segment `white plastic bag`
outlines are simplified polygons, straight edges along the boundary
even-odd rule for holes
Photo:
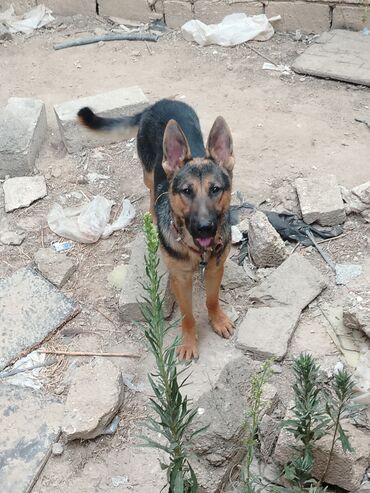
[[[51,14],[51,10],[41,4],[33,8],[22,16],[16,16],[13,5],[3,13],[0,13],[0,21],[10,33],[14,33],[21,32],[26,34],[30,33],[34,30],[43,27],[55,19]]]
[[[227,16],[218,24],[207,25],[198,20],[192,20],[185,23],[181,28],[183,36],[187,41],[195,41],[201,46],[216,44],[222,46],[234,46],[245,42],[254,39],[262,41],[270,39],[274,33],[274,29],[267,17],[263,14],[252,16],[248,16],[243,13],[236,13]]]
[[[62,237],[75,241],[83,243],[93,243],[99,240],[100,237],[106,238],[114,232],[125,227],[131,222],[135,215],[135,210],[130,201],[124,199],[122,203],[123,208],[121,213],[117,220],[112,224],[108,224],[112,207],[114,202],[101,196],[96,196],[93,200],[86,204],[76,207],[71,207],[63,209],[59,204],[54,204],[48,215],[48,225],[53,232]]]

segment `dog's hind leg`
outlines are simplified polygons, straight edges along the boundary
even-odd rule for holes
[[[149,172],[144,169],[143,170],[143,180],[150,193],[150,215],[151,213],[153,223],[155,224],[157,223],[154,204],[155,204],[154,182],[154,174],[153,172]]]

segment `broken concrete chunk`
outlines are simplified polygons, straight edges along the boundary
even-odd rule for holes
[[[0,243],[7,245],[20,245],[24,240],[27,234],[23,231],[14,231],[9,224],[7,217],[2,217],[0,212]]]
[[[346,217],[343,202],[337,180],[334,175],[320,175],[318,176],[303,178],[298,178],[295,182],[301,210],[304,221],[309,224],[317,222],[323,226],[334,226],[343,223]]]
[[[286,260],[259,285],[250,291],[250,299],[258,303],[270,306],[277,305],[294,305],[302,310],[326,288],[327,284],[320,272],[307,260],[299,254],[295,253]]]
[[[1,491],[5,493],[27,493],[31,491],[35,480],[42,470],[49,455],[52,445],[58,437],[63,409],[62,404],[41,393],[29,389],[7,385],[2,381],[0,388],[0,405],[1,427],[0,454],[0,477]]]
[[[344,325],[350,328],[362,330],[370,339],[370,288],[367,290],[349,294],[346,299],[343,308],[343,321]]]
[[[144,257],[146,254],[146,243],[143,233],[137,236],[132,245],[132,250],[129,264],[127,268],[119,301],[119,307],[123,320],[130,323],[143,320],[140,307],[140,303],[147,294],[143,287],[149,282],[146,274]],[[159,268],[159,272],[162,277],[160,286],[161,290],[165,297],[164,312],[166,319],[172,312],[174,303],[174,299],[170,289],[169,275],[162,261],[160,259]]]
[[[83,107],[89,107],[100,116],[104,116],[115,117],[125,115],[129,116],[141,111],[148,105],[148,101],[141,88],[134,86],[135,87],[123,88],[103,94],[78,99],[55,105],[54,109],[62,139],[69,153],[79,152],[84,148],[88,148],[100,146],[104,143],[103,137],[85,129],[79,124],[77,117],[78,111]],[[106,143],[111,143],[123,140],[121,136],[111,135],[106,137]],[[126,136],[129,138],[135,134]]]
[[[225,263],[224,269],[224,273],[223,278],[221,283],[221,287],[226,290],[230,290],[243,287],[248,288],[254,285],[254,283],[247,275],[243,267],[238,265],[229,258]]]
[[[367,433],[346,421],[343,426],[349,436],[349,441],[354,450],[354,453],[346,453],[343,451],[339,441],[336,442],[325,482],[331,485],[335,485],[348,491],[353,491],[360,487],[365,472],[369,465],[369,438]],[[327,464],[332,442],[331,432],[315,443],[313,452],[314,458],[314,467],[311,473],[315,479],[320,479],[325,469]],[[295,448],[298,444],[294,436],[285,429],[281,430],[274,453],[274,460],[281,465],[285,464],[295,456],[296,452]],[[293,415],[291,409],[293,405],[291,405],[284,419],[292,419]]]
[[[47,194],[47,189],[45,179],[42,175],[37,176],[11,178],[6,180],[3,185],[5,201],[5,209],[7,213],[17,209],[27,207],[37,200],[46,196]]]
[[[48,248],[41,248],[35,254],[35,261],[37,268],[43,276],[59,288],[63,286],[76,270],[77,266],[72,259],[64,255],[59,254]]]
[[[264,213],[256,210],[251,216],[249,224],[248,243],[249,241],[249,251],[254,264],[258,267],[277,267],[287,258],[287,252],[284,243],[277,231],[273,227]]]
[[[273,451],[274,447],[279,435],[281,429],[280,425],[278,421],[267,414],[265,414],[262,418],[259,425],[258,434],[261,450],[262,457],[266,461],[270,457]]]
[[[105,358],[95,358],[90,362],[75,369],[73,373],[71,385],[66,399],[64,419],[63,418],[62,430],[67,440],[82,439],[92,439],[102,434],[107,426],[112,420],[117,413],[123,402],[123,387],[121,371],[110,361]]]
[[[0,279],[0,371],[17,358],[22,356],[41,344],[46,337],[78,313],[78,308],[75,302],[68,298],[42,276],[32,269],[22,268],[6,278]]]
[[[238,328],[236,344],[237,347],[249,353],[252,353],[259,357],[268,358],[272,357],[278,361],[282,360],[287,352],[289,343],[298,323],[301,311],[298,307],[294,306],[277,306],[269,307],[249,308],[246,315]]]
[[[0,178],[28,175],[33,173],[36,157],[46,136],[47,128],[46,112],[44,103],[39,100],[28,98],[19,98],[13,97],[8,99],[8,103],[4,110],[0,111]]]

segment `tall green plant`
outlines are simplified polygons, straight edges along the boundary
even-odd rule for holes
[[[170,493],[196,493],[198,489],[196,476],[189,462],[185,440],[185,433],[188,429],[196,414],[196,410],[191,409],[186,395],[182,395],[181,391],[190,375],[183,377],[181,383],[178,378],[186,371],[186,367],[180,371],[177,370],[176,349],[180,342],[179,337],[167,346],[165,342],[165,338],[172,326],[165,323],[163,312],[164,298],[160,291],[160,282],[161,278],[158,272],[159,259],[158,254],[159,241],[155,227],[152,223],[150,214],[145,214],[144,219],[144,230],[147,247],[147,256],[145,257],[146,273],[148,281],[145,287],[146,294],[141,305],[142,314],[145,320],[144,331],[150,350],[155,357],[156,371],[148,376],[154,395],[150,400],[150,406],[154,410],[156,418],[150,417],[146,424],[147,428],[164,438],[163,442],[152,440],[147,437],[142,437],[145,441],[144,445],[162,450],[168,454],[169,463],[161,463],[161,468],[167,471],[167,481]],[[193,435],[203,430],[198,430]]]

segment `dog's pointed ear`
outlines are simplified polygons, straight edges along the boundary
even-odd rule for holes
[[[167,175],[170,176],[188,160],[191,159],[191,154],[189,145],[183,131],[175,120],[170,120],[167,125],[164,133],[163,144],[163,151],[164,159],[162,165]]]
[[[207,153],[217,164],[225,168],[229,172],[231,172],[234,166],[233,143],[230,130],[226,122],[223,117],[219,116],[215,121],[212,127],[208,138],[207,147]]]

